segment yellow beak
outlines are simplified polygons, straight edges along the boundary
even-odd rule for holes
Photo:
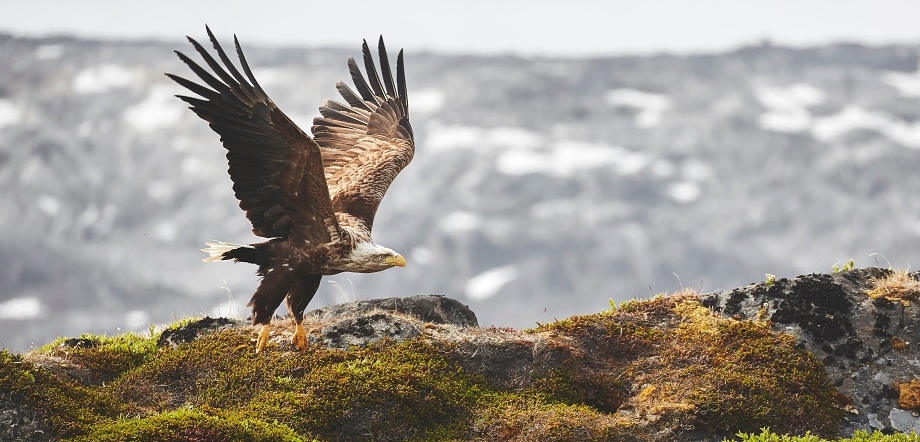
[[[391,266],[405,267],[406,265],[406,261],[404,257],[402,255],[396,254],[395,256],[391,257],[388,258],[388,264],[393,265]]]

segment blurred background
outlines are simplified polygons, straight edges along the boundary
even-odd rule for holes
[[[48,0],[5,4],[0,24],[0,347],[22,352],[60,336],[138,331],[191,316],[249,316],[245,305],[259,281],[251,264],[201,263],[203,242],[214,239],[242,243],[258,242],[234,199],[219,137],[172,95],[184,92],[162,73],[193,76],[171,51],[194,52],[184,35],[206,41],[205,22],[229,48],[236,33],[260,82],[283,110],[307,130],[323,98],[337,98],[334,81],[347,79],[346,57],[360,55],[360,41],[383,34],[392,54],[405,47],[411,119],[418,144],[415,160],[396,180],[378,212],[373,238],[408,257],[408,267],[369,275],[343,274],[325,278],[310,308],[353,300],[432,293],[447,295],[470,305],[483,325],[522,327],[607,308],[609,298],[618,301],[688,288],[712,292],[763,280],[766,272],[781,277],[824,271],[854,258],[857,266],[907,267],[920,261],[920,25],[920,6],[910,1],[842,2],[649,1],[624,4],[581,1],[469,1],[457,6],[418,1],[285,2],[171,1],[148,3],[113,1],[74,2]]]

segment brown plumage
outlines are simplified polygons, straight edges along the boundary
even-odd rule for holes
[[[266,94],[254,77],[236,37],[234,41],[242,72],[237,69],[209,29],[205,27],[220,62],[192,38],[188,38],[211,72],[176,50],[177,54],[207,86],[167,73],[170,78],[200,97],[178,96],[219,135],[226,150],[234,193],[252,226],[254,234],[270,240],[248,246],[221,242],[208,243],[206,261],[234,260],[257,264],[262,281],[250,301],[253,324],[262,324],[257,345],[257,353],[267,344],[271,315],[285,297],[296,324],[294,344],[304,349],[307,337],[301,324],[304,310],[316,292],[322,275],[350,272],[374,272],[405,264],[404,258],[392,250],[372,243],[371,231],[377,207],[396,175],[411,161],[414,153],[413,133],[409,120],[402,50],[398,54],[395,84],[382,37],[378,43],[381,80],[366,40],[362,46],[366,79],[352,57],[347,62],[357,93],[340,81],[335,85],[347,104],[324,100],[319,109],[322,116],[314,119],[311,138],[283,113]]]

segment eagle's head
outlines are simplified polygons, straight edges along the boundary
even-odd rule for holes
[[[405,267],[406,261],[404,257],[391,249],[369,242],[361,242],[352,251],[349,256],[349,260],[356,270],[348,270],[354,272],[361,272],[365,273],[381,271],[393,267]]]

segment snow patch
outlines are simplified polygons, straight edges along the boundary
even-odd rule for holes
[[[621,88],[608,91],[605,97],[605,102],[611,106],[631,108],[639,110],[635,118],[636,125],[641,128],[649,128],[657,125],[660,121],[663,113],[672,107],[672,99],[666,95],[652,93],[630,88]]]
[[[155,225],[152,234],[155,239],[162,242],[173,242],[178,236],[179,228],[176,223],[169,221],[163,221]]]
[[[810,126],[812,122],[812,116],[808,110],[802,109],[791,109],[793,110],[773,111],[767,112],[761,115],[759,119],[759,124],[761,128],[772,131],[779,132],[793,133],[807,130]]]
[[[42,194],[37,197],[36,203],[37,207],[46,215],[50,217],[55,217],[60,211],[61,207],[61,203],[59,199],[47,194]]]
[[[0,320],[23,320],[36,318],[40,316],[43,308],[41,303],[37,297],[18,297],[0,303]]]
[[[173,95],[175,91],[171,86],[161,85],[155,85],[151,89],[146,98],[134,106],[127,109],[124,116],[126,122],[143,132],[147,132],[172,126],[178,122],[185,110],[183,106],[178,106]]]
[[[696,181],[705,181],[712,177],[713,174],[711,168],[699,160],[694,158],[690,158],[681,166],[681,173],[686,179]]]
[[[423,90],[413,91],[408,93],[410,100],[410,108],[413,113],[432,113],[441,109],[446,101],[445,96],[440,90],[434,89],[421,89]]]
[[[815,121],[812,132],[815,137],[822,141],[828,141],[855,130],[868,130],[877,132],[894,142],[907,147],[920,149],[920,122],[909,123],[895,120],[887,114],[880,112],[871,112],[857,106],[849,105],[836,114],[830,116],[819,118]]]
[[[671,185],[667,191],[668,196],[679,203],[687,203],[692,202],[698,199],[702,193],[699,185],[694,182],[686,181],[677,183]]]
[[[194,176],[199,174],[203,172],[207,168],[204,162],[198,158],[194,156],[187,156],[182,160],[180,164],[180,168],[184,174]]]
[[[519,278],[519,272],[515,266],[505,266],[486,271],[469,279],[465,286],[465,293],[468,298],[479,301],[486,299],[493,296],[504,286],[508,283]]]
[[[826,93],[822,90],[813,86],[803,83],[799,83],[785,87],[758,87],[755,91],[755,95],[762,105],[772,110],[798,109],[812,106],[820,104],[824,102],[826,98]]]
[[[474,213],[462,211],[455,211],[442,218],[440,222],[440,228],[444,231],[450,233],[464,233],[478,229],[481,224],[480,218]]]
[[[451,150],[466,149],[481,150],[485,151],[505,148],[516,149],[530,149],[538,147],[544,139],[540,134],[524,129],[512,127],[483,128],[468,126],[448,126],[432,125],[424,145],[432,152],[442,152]]]
[[[104,92],[113,89],[124,88],[129,86],[138,80],[138,74],[131,70],[122,66],[113,64],[105,64],[100,66],[85,69],[79,72],[74,78],[72,85],[74,92],[81,94],[91,94]]]
[[[912,98],[920,98],[920,66],[918,66],[918,71],[912,73],[890,72],[885,73],[882,78],[882,81],[896,89],[903,97]]]
[[[0,130],[7,126],[11,126],[15,124],[20,120],[22,112],[18,107],[8,100],[0,100]]]
[[[426,265],[431,263],[434,259],[434,255],[432,251],[428,248],[423,246],[419,246],[413,248],[410,252],[410,258],[413,263],[421,265]]]
[[[759,87],[755,89],[755,96],[768,111],[761,115],[759,122],[761,128],[772,131],[792,133],[808,130],[814,120],[808,108],[823,103],[826,98],[826,93],[822,90],[810,85],[802,83],[798,83],[787,87]]]
[[[645,155],[627,150],[621,147],[597,143],[587,143],[576,141],[561,141],[547,151],[525,150],[510,150],[501,153],[496,162],[496,167],[499,172],[506,175],[516,176],[534,173],[543,173],[566,177],[571,176],[580,171],[598,168],[609,167],[624,175],[632,175],[641,170],[649,161]]]

